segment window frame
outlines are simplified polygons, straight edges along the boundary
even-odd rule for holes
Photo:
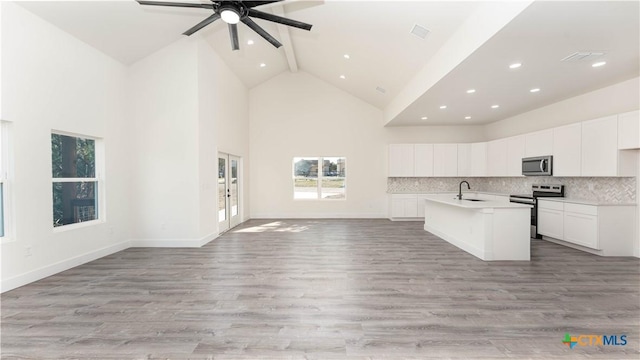
[[[294,156],[292,160],[292,186],[293,192],[292,196],[294,201],[347,201],[347,177],[345,172],[344,181],[344,196],[340,198],[332,198],[322,197],[322,181],[325,177],[330,179],[334,177],[324,176],[324,158],[336,158],[344,160],[345,168],[346,170],[347,156]],[[296,189],[295,182],[296,178],[295,169],[296,159],[310,159],[317,160],[318,164],[318,170],[316,190],[317,198],[296,198]]]
[[[14,226],[13,196],[12,191],[13,148],[11,128],[12,123],[4,120],[0,120],[0,184],[2,184],[2,196],[0,206],[1,206],[0,213],[2,217],[3,227],[4,232],[0,239],[0,243],[4,244],[15,240],[13,232]]]
[[[51,221],[52,229],[54,233],[92,226],[106,222],[106,216],[104,176],[104,141],[101,137],[57,130],[51,130],[49,141],[49,159],[52,159],[51,135],[59,135],[90,140],[94,140],[95,152],[94,157],[95,177],[91,178],[53,178],[53,163],[50,163],[51,189],[50,197],[51,205]],[[97,214],[96,219],[92,220],[57,226],[53,226],[53,185],[57,183],[68,183],[70,182],[74,183],[89,182],[95,182],[94,191],[97,192],[96,199],[97,202],[96,209]]]

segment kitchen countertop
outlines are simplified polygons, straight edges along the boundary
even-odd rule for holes
[[[602,202],[594,200],[576,199],[571,198],[545,197],[540,197],[539,200],[552,201],[556,202],[569,203],[586,205],[599,206],[636,206],[636,203],[620,203]]]
[[[405,191],[400,192],[387,192],[387,194],[415,194],[420,195],[443,194],[452,194],[456,195],[459,193],[456,191],[443,191],[427,192]],[[491,195],[504,196],[508,197],[511,195],[506,193],[489,192],[481,191],[468,190],[464,189],[463,192],[463,196],[466,194],[478,194]]]
[[[463,200],[456,199],[454,193],[449,194],[439,194],[427,195],[424,199],[461,208],[472,209],[506,208],[523,208],[530,209],[530,206],[516,203],[489,200],[475,201],[469,201],[464,199],[474,199],[474,196],[465,197],[463,192]]]

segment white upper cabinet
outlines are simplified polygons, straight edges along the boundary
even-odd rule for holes
[[[522,158],[553,155],[553,176],[635,176],[640,153],[634,149],[640,149],[640,110],[530,133],[486,142],[458,144],[389,144],[389,177],[444,177],[467,176],[518,177],[522,176]]]
[[[433,144],[414,144],[414,175],[417,177],[429,177],[433,176],[434,164],[434,148]]]
[[[472,173],[472,144],[457,144],[457,152],[458,168],[457,172],[458,176],[474,176]]]
[[[577,123],[570,125],[559,127],[553,129],[553,176],[581,176],[582,138],[582,123]]]
[[[389,144],[389,177],[413,177],[415,173],[414,168],[414,144]]]
[[[482,177],[487,176],[487,143],[484,142],[480,143],[476,143],[458,144],[458,176],[465,176]]]
[[[617,176],[618,172],[618,142],[617,115],[602,118],[584,122],[582,123],[581,172],[581,176]]]
[[[618,149],[636,149],[640,148],[640,111],[634,111],[618,115]]]
[[[487,144],[487,176],[507,176],[507,139],[499,139],[497,140],[489,141]]]
[[[476,176],[478,177],[487,176],[487,142],[482,142],[480,143],[471,143],[471,176]]]
[[[439,177],[450,177],[457,176],[458,165],[457,152],[457,144],[434,144],[434,176]]]
[[[541,131],[530,133],[525,135],[525,157],[547,156],[553,154],[553,128],[548,130]]]
[[[525,156],[525,137],[526,136],[522,135],[507,138],[507,147],[506,151],[507,161],[507,175],[512,177],[517,176],[522,176],[522,160]]]

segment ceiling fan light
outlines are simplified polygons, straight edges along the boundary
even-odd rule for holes
[[[225,23],[232,24],[236,24],[239,22],[240,18],[240,14],[233,8],[229,7],[222,10],[221,10],[220,14],[221,18]]]

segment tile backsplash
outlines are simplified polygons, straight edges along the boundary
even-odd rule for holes
[[[460,181],[467,180],[471,186],[471,190],[509,194],[517,194],[530,193],[532,184],[561,184],[565,186],[565,197],[607,203],[636,203],[636,177],[491,177],[439,178],[387,178],[387,193],[421,193],[444,192],[457,192]]]

